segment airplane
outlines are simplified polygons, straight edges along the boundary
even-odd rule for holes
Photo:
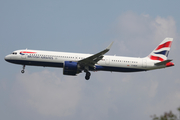
[[[171,46],[173,39],[174,38],[166,38],[147,56],[142,58],[132,57],[113,56],[107,55],[103,55],[105,54],[109,51],[113,43],[113,42],[105,49],[95,54],[87,54],[77,53],[63,52],[47,51],[33,50],[25,49],[21,50],[17,50],[8,55],[4,58],[6,61],[11,63],[23,65],[23,70],[22,68],[21,73],[24,73],[25,67],[27,65],[31,66],[35,66],[54,67],[63,68],[63,74],[66,75],[76,76],[78,74],[84,71],[86,74],[84,79],[89,80],[91,75],[92,74],[88,71],[100,71],[121,72],[136,72],[145,71],[164,68],[174,66],[174,64],[171,59],[167,59]]]

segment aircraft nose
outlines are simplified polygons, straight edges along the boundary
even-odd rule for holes
[[[10,59],[10,55],[7,55],[7,57],[6,55],[4,59],[7,61],[11,60]]]

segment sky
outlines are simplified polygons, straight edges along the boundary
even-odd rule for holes
[[[180,36],[180,19],[179,8],[180,0],[175,0],[171,1],[167,0],[145,0],[114,0],[110,1],[106,0],[79,0],[75,1],[71,0],[33,0],[29,1],[21,0],[0,0],[0,64],[1,68],[0,83],[0,118],[4,120],[37,120],[41,119],[48,120],[78,120],[121,119],[130,120],[134,119],[143,120],[151,120],[151,115],[160,115],[171,110],[178,115],[177,108],[180,107],[180,77],[179,73],[180,69],[180,58],[179,54]],[[176,66],[168,68],[144,72],[135,73],[105,72],[91,72],[91,80],[84,80],[85,73],[82,73],[75,77],[63,75],[62,68],[55,68],[26,66],[25,73],[21,75],[22,66],[8,63],[3,59],[6,55],[11,53],[16,50],[28,48],[29,49],[70,52],[83,53],[89,53],[94,54],[104,49],[114,40],[114,43],[107,55],[112,55],[138,57],[146,57],[165,37],[172,37],[174,39],[168,59],[172,59]]]

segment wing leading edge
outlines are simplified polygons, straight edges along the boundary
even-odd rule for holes
[[[96,63],[104,57],[103,55],[107,53],[110,49],[113,43],[113,41],[106,49],[98,53],[83,59],[79,61],[78,62],[79,65],[85,67],[94,67]]]

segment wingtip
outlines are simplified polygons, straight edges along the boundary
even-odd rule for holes
[[[115,41],[111,42],[111,43],[106,49],[110,50],[111,47],[114,42]]]

